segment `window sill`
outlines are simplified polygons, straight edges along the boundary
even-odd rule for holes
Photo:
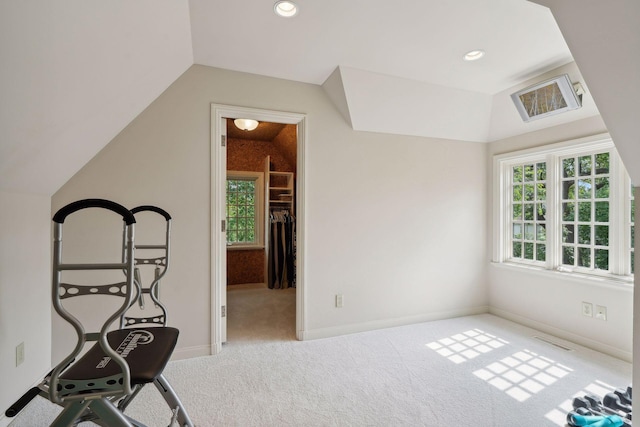
[[[591,284],[612,288],[619,290],[626,290],[633,291],[634,287],[634,280],[633,276],[616,276],[612,275],[608,276],[591,275],[579,272],[551,270],[537,266],[505,261],[506,262],[498,262],[492,261],[491,265],[497,268],[522,271],[550,278],[577,281],[583,283],[587,282]]]
[[[227,250],[230,251],[239,251],[258,250],[264,250],[264,245],[227,245]]]

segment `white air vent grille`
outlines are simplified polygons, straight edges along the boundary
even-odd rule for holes
[[[573,351],[573,349],[557,343],[550,340],[546,338],[538,336],[533,336],[533,338],[543,342],[547,344],[551,345],[566,351]]]

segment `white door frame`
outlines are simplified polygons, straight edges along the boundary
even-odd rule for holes
[[[211,104],[211,238],[210,242],[211,264],[211,309],[212,313],[211,336],[211,354],[219,353],[226,338],[226,318],[223,320],[223,305],[226,305],[226,261],[226,236],[222,229],[222,221],[226,219],[225,207],[226,201],[226,147],[221,146],[222,136],[226,134],[226,118],[243,118],[254,119],[259,121],[297,125],[296,214],[296,231],[297,247],[296,270],[296,338],[302,341],[305,329],[305,262],[306,258],[305,231],[305,198],[306,166],[305,150],[307,138],[307,117],[303,114],[250,108],[218,104]]]

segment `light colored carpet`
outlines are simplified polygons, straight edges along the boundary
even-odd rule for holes
[[[236,289],[228,294],[229,318],[228,341],[219,355],[171,362],[164,372],[180,396],[196,426],[532,426],[563,426],[573,396],[590,393],[602,396],[614,387],[626,387],[632,381],[630,364],[538,332],[491,315],[480,315],[418,324],[320,340],[299,342],[294,340],[295,290]],[[151,426],[167,426],[170,413],[153,387],[146,387],[126,413]],[[38,398],[12,422],[11,427],[48,425],[58,410],[43,399]],[[536,334],[573,349],[568,351],[534,338]]]

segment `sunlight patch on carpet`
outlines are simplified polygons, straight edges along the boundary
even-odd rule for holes
[[[474,329],[461,333],[426,344],[427,347],[435,351],[442,356],[447,358],[453,362],[459,364],[503,346],[509,342],[478,329]]]
[[[501,360],[490,364],[485,368],[475,371],[474,375],[502,391],[519,402],[523,402],[533,395],[538,393],[573,371],[572,369],[555,361],[525,349]]]

